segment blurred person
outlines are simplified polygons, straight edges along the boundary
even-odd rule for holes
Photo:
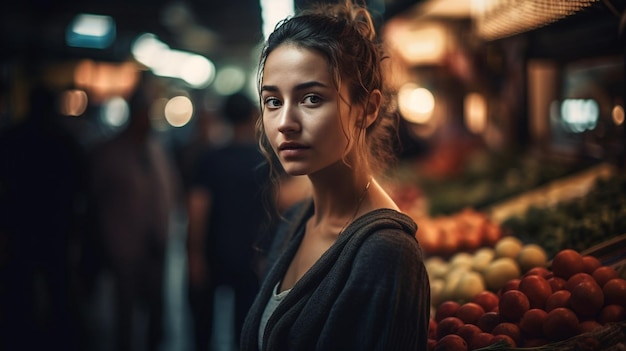
[[[201,152],[214,143],[211,137],[211,133],[215,130],[214,120],[218,118],[216,111],[210,110],[201,110],[196,112],[192,121],[192,131],[185,144],[178,148],[177,153],[177,163],[180,170],[183,188],[181,196],[188,193],[194,174],[194,169],[196,160]]]
[[[260,96],[262,112],[259,124],[261,143],[269,158],[277,157],[285,173],[292,176],[308,176],[312,189],[312,197],[292,207],[280,222],[268,260],[269,269],[243,326],[241,340],[241,351],[256,350],[426,350],[430,308],[430,289],[422,250],[415,236],[418,225],[401,211],[377,180],[388,160],[395,157],[392,143],[397,127],[397,114],[390,112],[381,68],[382,53],[369,12],[366,8],[346,2],[342,4],[325,5],[303,12],[280,23],[269,37],[262,51],[259,70]]]
[[[144,73],[129,101],[129,120],[127,126],[118,134],[96,146],[91,156],[91,184],[94,207],[94,223],[97,233],[98,246],[101,250],[103,274],[111,277],[114,285],[114,333],[116,342],[112,345],[115,350],[137,350],[140,343],[148,350],[157,350],[164,338],[164,274],[165,254],[172,213],[179,184],[178,174],[161,142],[153,133],[149,116],[151,94],[148,74]],[[145,335],[138,326],[139,316],[147,315],[148,326]]]
[[[0,281],[0,350],[27,350],[48,349],[79,350],[84,344],[80,306],[80,281],[77,254],[82,237],[80,228],[84,218],[82,210],[86,192],[85,155],[77,140],[63,127],[58,109],[58,93],[36,81],[28,99],[29,111],[25,119],[7,127],[0,134]]]
[[[211,339],[216,340],[218,327],[213,324],[214,302],[216,290],[223,286],[232,288],[234,295],[234,344],[238,344],[239,332],[245,316],[258,290],[259,282],[258,270],[261,262],[255,248],[257,242],[271,225],[266,211],[273,208],[268,169],[264,157],[260,152],[255,136],[255,125],[258,109],[249,97],[242,93],[236,93],[225,98],[220,112],[233,129],[232,139],[224,145],[207,147],[197,160],[195,173],[189,192],[188,207],[189,219],[188,242],[189,298],[194,324],[196,350],[209,350]]]

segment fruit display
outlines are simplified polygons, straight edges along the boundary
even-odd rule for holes
[[[468,207],[482,209],[503,200],[530,190],[559,178],[583,169],[585,165],[560,159],[547,159],[538,155],[488,151],[480,149],[468,152],[463,157],[455,158],[453,162],[456,166],[446,172],[434,172],[436,165],[449,155],[434,155],[429,159],[414,161],[410,160],[400,163],[393,175],[395,182],[407,187],[415,186],[428,200],[428,214],[432,216],[449,215],[460,211]]]
[[[594,256],[582,255],[576,250],[564,249],[556,253],[549,264],[532,267],[528,266],[524,273],[501,284],[497,291],[486,289],[463,301],[449,300],[440,301],[432,312],[429,329],[429,350],[437,351],[452,350],[515,350],[519,348],[531,348],[535,350],[620,350],[626,348],[626,282],[612,267],[604,265]],[[520,247],[507,242],[509,255],[517,251],[516,258],[521,251]]]
[[[540,244],[547,252],[550,257],[563,248],[570,248],[581,251],[621,234],[626,234],[626,175],[621,174],[605,179],[601,178],[597,180],[594,187],[585,195],[575,199],[550,206],[530,206],[522,216],[514,216],[501,223],[503,230],[514,233],[525,242],[534,242]]]
[[[473,297],[482,291],[487,290],[491,292],[497,292],[512,281],[519,278],[531,270],[544,269],[548,266],[548,257],[545,251],[539,246],[535,244],[524,244],[518,238],[511,236],[501,237],[493,246],[484,246],[472,253],[462,251],[455,254],[447,260],[440,256],[432,256],[427,258],[425,264],[429,276],[431,288],[431,304],[433,308],[446,300],[451,300],[461,304],[467,302]]]
[[[467,208],[457,213],[451,215],[432,217],[424,217],[412,216],[418,224],[418,230],[416,236],[425,253],[430,256],[441,256],[447,258],[451,255],[458,252],[473,252],[482,247],[492,247],[502,236],[502,230],[500,226],[489,219],[486,215],[471,208]]]

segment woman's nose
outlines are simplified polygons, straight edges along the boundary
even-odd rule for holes
[[[299,119],[297,113],[297,109],[291,106],[291,104],[285,103],[282,108],[280,112],[278,131],[284,134],[290,133],[294,133],[300,131],[300,126]]]

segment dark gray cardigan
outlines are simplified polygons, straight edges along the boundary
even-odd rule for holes
[[[345,229],[338,239],[296,284],[270,317],[265,330],[263,350],[277,351],[334,350],[427,350],[427,333],[430,310],[430,288],[423,255],[415,236],[417,225],[409,216],[390,209],[379,209],[361,216]],[[280,247],[281,239],[288,237],[283,251],[267,274],[257,297],[248,314],[242,330],[241,351],[258,350],[258,332],[261,316],[276,284],[281,281],[300,244],[303,233],[302,226],[312,214],[312,201],[300,206],[300,210],[278,232],[277,239]]]

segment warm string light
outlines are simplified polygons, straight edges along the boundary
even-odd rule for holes
[[[476,28],[479,35],[488,40],[493,40],[517,34],[544,26],[575,13],[601,0],[490,0],[492,1],[484,0],[482,4],[476,4],[475,18]]]

